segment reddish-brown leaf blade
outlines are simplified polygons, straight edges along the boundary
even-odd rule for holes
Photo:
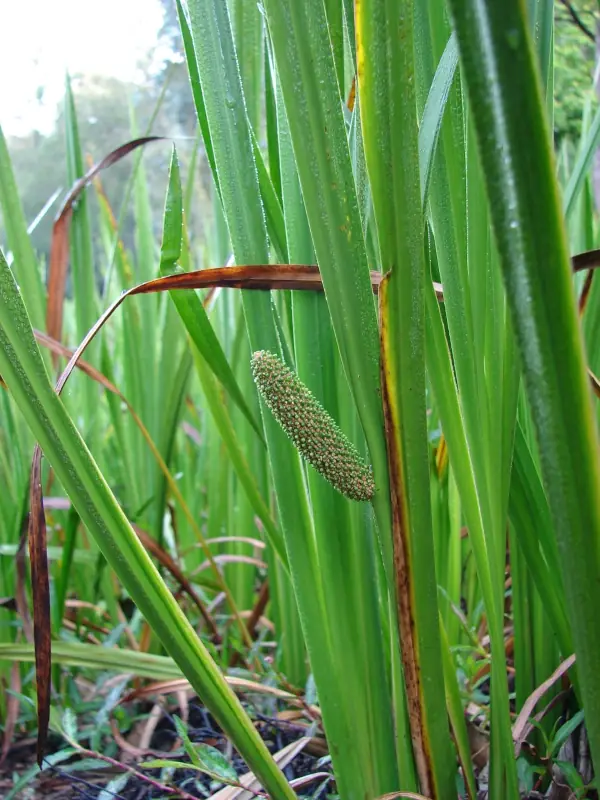
[[[164,137],[151,136],[139,138],[126,143],[115,149],[96,164],[81,178],[74,184],[67,196],[54,222],[51,243],[48,282],[48,299],[46,321],[47,332],[55,339],[60,340],[62,333],[63,309],[69,251],[69,230],[74,204],[81,193],[97,174],[116,163],[139,147],[155,141],[162,141]]]
[[[600,266],[600,249],[596,249],[583,252],[572,257],[571,259],[573,271],[578,272],[587,269],[594,269]]]

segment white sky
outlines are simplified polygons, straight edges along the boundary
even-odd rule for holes
[[[80,72],[102,74],[129,80],[135,79],[137,62],[157,43],[157,35],[162,23],[162,10],[158,0],[0,0],[0,123],[6,135],[22,135],[35,128],[45,133],[51,129],[56,115],[56,104],[63,95],[66,70],[73,74]],[[44,87],[43,103],[37,100],[38,87]]]

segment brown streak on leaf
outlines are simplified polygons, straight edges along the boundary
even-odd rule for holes
[[[352,82],[349,93],[347,103],[348,111],[353,112],[354,111],[356,96],[356,76],[353,76]]]
[[[394,573],[396,593],[397,617],[412,741],[416,767],[421,790],[432,797],[435,785],[432,766],[432,755],[429,749],[422,699],[423,693],[417,649],[413,602],[412,576],[409,539],[410,534],[407,510],[404,495],[404,481],[399,427],[390,393],[389,373],[385,366],[390,363],[389,353],[390,345],[387,321],[387,275],[381,282],[379,296],[381,326],[380,331],[382,400],[390,480]]]

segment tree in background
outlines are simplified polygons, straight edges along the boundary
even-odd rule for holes
[[[180,28],[174,0],[159,0],[163,10],[163,24],[159,33],[159,40],[163,48],[165,57],[158,77],[161,82],[168,79],[168,88],[164,103],[171,119],[176,121],[188,135],[193,135],[196,127],[196,114],[189,83],[187,68],[183,52],[183,47]]]
[[[137,116],[142,127],[149,118],[155,101],[150,91],[140,92],[136,86],[124,83],[114,78],[102,76],[76,76],[71,80],[76,101],[81,140],[86,151],[93,160],[98,160],[116,147],[131,138],[130,103],[135,103]],[[67,190],[65,168],[65,133],[64,110],[61,106],[57,111],[55,129],[46,137],[35,131],[24,137],[10,137],[8,143],[26,218],[31,221],[57,189]],[[123,160],[102,175],[102,180],[110,200],[118,210],[119,199],[124,192],[131,165]],[[60,199],[40,223],[31,238],[39,255],[48,257],[53,217]],[[127,243],[129,231],[126,227],[124,234]]]
[[[164,22],[158,37],[158,46],[150,52],[139,66],[140,81],[133,83],[102,75],[73,75],[71,80],[77,111],[80,137],[84,151],[92,161],[97,161],[116,148],[132,138],[132,109],[135,115],[138,134],[145,133],[165,84],[167,88],[150,133],[175,140],[184,171],[189,159],[196,131],[196,120],[174,3],[161,0],[164,11]],[[57,109],[54,129],[47,136],[34,129],[25,136],[8,136],[8,145],[26,219],[32,221],[56,191],[61,190],[59,197],[32,234],[33,245],[43,260],[48,261],[53,218],[67,190],[65,168],[66,161],[64,109],[61,104]],[[148,146],[145,150],[144,159],[152,208],[156,213],[156,232],[158,238],[170,155],[169,143]],[[131,156],[102,173],[101,180],[114,212],[118,214],[134,161]],[[123,243],[129,248],[134,248],[132,215],[128,215],[122,230]],[[103,264],[98,232],[95,228],[95,248],[98,255],[97,264]],[[207,212],[204,208],[191,222],[197,227]],[[203,185],[208,186],[208,171],[202,169],[199,174]],[[0,244],[5,244],[2,223],[0,213]],[[93,209],[96,201],[94,193],[90,192]]]
[[[558,0],[555,4],[555,16],[554,125],[555,138],[558,145],[564,139],[577,140],[580,135],[583,110],[590,97],[591,84],[590,80],[594,73],[596,62],[596,43],[597,27],[600,20],[600,3],[596,0]]]

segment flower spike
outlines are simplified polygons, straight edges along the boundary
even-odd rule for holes
[[[368,501],[373,498],[375,487],[371,467],[365,463],[354,446],[348,439],[306,386],[278,357],[267,351],[257,351],[252,356],[251,363],[254,380],[264,401],[302,456],[339,492],[351,499],[359,501]]]

